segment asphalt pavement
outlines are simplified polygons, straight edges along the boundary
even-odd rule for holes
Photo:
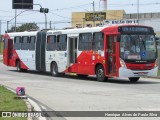
[[[26,89],[26,94],[35,101],[41,106],[42,110],[49,111],[160,111],[160,80],[155,78],[156,79],[148,78],[141,78],[139,82],[135,83],[130,83],[128,79],[110,79],[106,82],[97,82],[95,77],[91,77],[80,79],[75,76],[71,77],[72,76],[58,77],[53,77],[48,73],[42,73],[33,71],[23,72],[17,72],[15,68],[11,67],[7,67],[1,63],[0,66],[0,84],[14,89],[19,86],[24,86]],[[139,120],[139,118],[125,117],[121,117],[117,118],[113,117],[102,117],[92,118],[88,117],[80,118],[67,117],[63,118],[54,118],[54,120],[58,119],[77,120],[135,120]],[[156,117],[141,117],[140,120],[160,120],[160,118]]]

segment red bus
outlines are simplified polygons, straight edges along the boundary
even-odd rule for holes
[[[61,30],[45,30],[30,32],[26,32],[6,33],[4,36],[4,42],[3,61],[4,65],[16,67],[18,71],[34,70],[38,71],[51,72],[54,77],[58,76],[62,73],[74,75],[81,76],[85,77],[89,75],[96,75],[98,81],[104,81],[111,77],[128,78],[132,82],[138,81],[140,77],[145,76],[157,76],[158,67],[157,62],[157,51],[155,35],[154,31],[152,27],[136,25],[117,25],[113,26],[100,27],[86,28],[80,28]]]

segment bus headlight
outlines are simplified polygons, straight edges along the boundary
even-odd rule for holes
[[[156,59],[154,67],[158,67],[158,59]]]
[[[122,67],[126,68],[126,64],[125,64],[124,60],[120,59],[120,63],[121,67]]]

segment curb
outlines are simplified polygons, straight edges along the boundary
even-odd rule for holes
[[[41,110],[38,104],[26,96],[23,97],[27,97],[27,99],[23,99],[26,103],[27,107],[27,111],[41,111]],[[6,86],[4,86],[4,87],[14,93],[16,93],[14,90]],[[40,117],[36,119],[40,120],[46,120],[46,118],[44,117]],[[27,120],[35,120],[31,117],[28,117]],[[3,85],[2,84],[2,86],[3,86]]]
[[[28,99],[21,99],[24,100],[27,106],[27,111],[33,111],[33,106],[29,103]],[[14,93],[17,93],[15,91],[10,88],[6,86],[4,86],[4,87]],[[28,117],[27,120],[33,120],[33,118],[32,117]],[[26,97],[26,96],[25,95],[25,97]]]

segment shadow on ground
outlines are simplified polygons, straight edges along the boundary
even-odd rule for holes
[[[141,79],[137,82],[134,83],[129,81],[128,79],[113,78],[109,78],[107,81],[103,82],[100,83],[108,84],[107,83],[122,84],[160,84],[160,82],[151,81],[147,80],[141,80]],[[61,78],[72,79],[86,81],[99,82],[97,81],[95,76],[83,77],[74,76],[66,75],[62,75],[59,77],[56,78]],[[28,74],[41,75],[43,76],[54,77],[50,74],[52,73],[46,72],[32,71],[27,71],[25,72],[21,72],[19,73]],[[7,70],[13,72],[18,72],[15,70]]]

